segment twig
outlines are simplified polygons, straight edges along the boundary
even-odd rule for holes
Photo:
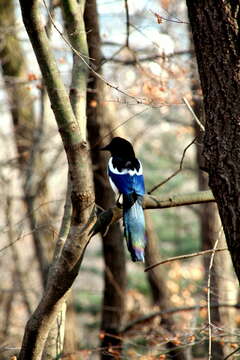
[[[191,145],[197,140],[197,135],[185,148],[183,152],[179,167],[175,172],[163,181],[156,185],[151,189],[148,192],[148,194],[150,194],[157,189],[162,186],[174,177],[180,172],[182,171],[183,163],[185,156],[186,152]]]
[[[234,354],[240,350],[240,347],[239,347],[225,357],[223,360],[227,360],[228,359]]]
[[[123,333],[128,331],[134,327],[134,326],[143,322],[151,320],[156,317],[169,314],[173,314],[179,312],[191,311],[198,310],[206,309],[208,305],[195,305],[193,306],[187,306],[175,308],[171,308],[166,310],[159,311],[144,315],[130,322],[126,325],[124,327],[121,332]],[[240,308],[240,304],[239,303],[235,304],[222,303],[218,304],[213,304],[209,307],[213,308],[226,307],[231,307],[239,309]]]
[[[217,249],[213,249],[205,250],[189,254],[182,255],[169,258],[161,261],[152,265],[151,265],[144,269],[145,272],[150,270],[160,265],[178,260],[181,260],[191,258],[197,256],[199,256],[222,251],[226,251],[229,249],[227,248],[221,248]]]
[[[58,28],[54,22],[48,8],[46,3],[45,0],[42,0],[45,7],[49,15],[49,17],[52,22],[54,27],[64,41],[71,49],[82,61],[89,70],[97,77],[101,80],[108,86],[128,97],[134,99],[137,105],[138,104],[143,104],[148,105],[152,102],[150,101],[146,101],[146,99],[144,99],[138,98],[132,95],[131,95],[118,87],[119,86],[114,85],[108,81],[101,75],[97,72],[89,65],[87,60],[85,59],[85,56],[75,49],[64,35]],[[88,60],[89,58],[90,57],[86,57]]]
[[[115,127],[109,132],[103,135],[101,138],[90,150],[91,151],[95,150],[102,142],[103,140],[109,136],[111,136],[116,130],[124,125],[129,121],[138,116],[142,114],[148,110],[149,110],[149,108],[145,108],[145,109],[139,112],[134,114],[130,117],[124,121],[119,124]]]
[[[137,63],[148,62],[153,61],[159,59],[169,59],[176,56],[180,56],[188,54],[193,55],[194,55],[194,52],[191,50],[181,50],[173,53],[167,54],[159,54],[147,56],[141,58],[135,59],[123,59],[115,58],[112,56],[108,58],[104,57],[102,59],[103,62],[111,62],[118,63],[124,65],[136,65]]]
[[[119,47],[111,56],[111,57],[108,58],[102,57],[102,59],[101,59],[99,67],[96,69],[99,70],[105,63],[110,62],[118,62],[117,59],[115,61],[115,56],[119,54],[125,47],[125,45],[123,45]]]
[[[184,96],[182,99],[183,101],[186,105],[188,109],[193,116],[195,120],[203,132],[204,130],[205,132],[205,128],[204,126],[200,121],[196,115],[194,111],[188,101]]]
[[[176,17],[175,18],[175,19],[166,18],[159,14],[150,10],[151,13],[156,17],[157,17],[158,20],[159,18],[158,23],[162,23],[160,22],[160,18],[162,20],[168,21],[166,22],[171,22],[181,24],[185,24],[189,25],[189,23],[181,20]],[[169,16],[171,16],[170,13]]]
[[[126,41],[125,45],[128,49],[129,47],[129,37],[130,31],[129,33],[130,25],[129,10],[128,4],[128,0],[124,0],[125,5],[126,19]]]
[[[189,22],[185,22],[175,15],[176,16],[172,16],[169,11],[165,8],[163,8],[165,12],[166,12],[168,16],[177,20],[179,22],[177,23],[188,24],[189,26],[190,23]],[[172,21],[170,19],[167,21]]]
[[[212,333],[211,314],[211,271],[213,266],[213,262],[215,254],[219,239],[219,236],[215,242],[214,247],[212,250],[212,254],[210,259],[209,268],[208,278],[207,289],[207,301],[208,319],[208,331],[209,339],[208,356],[208,360],[211,360],[212,356]],[[220,236],[220,231],[219,234]]]

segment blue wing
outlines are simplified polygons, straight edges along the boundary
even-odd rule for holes
[[[113,167],[112,158],[110,158],[108,166],[108,173],[113,190],[123,195],[123,220],[125,237],[127,241],[127,245],[133,261],[144,261],[144,253],[146,244],[144,212],[142,206],[142,198],[145,193],[144,178],[142,172],[142,167],[140,161],[138,160],[139,164],[138,171],[136,168],[132,169],[123,168],[120,172],[117,168]]]
[[[136,173],[132,174],[131,175],[132,171],[120,173],[115,173],[108,168],[108,174],[114,184],[117,188],[119,192],[119,193],[127,195],[128,194],[135,193],[138,195],[144,195],[145,193],[144,178],[142,174],[138,174]]]

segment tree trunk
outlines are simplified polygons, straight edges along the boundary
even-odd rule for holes
[[[52,53],[40,13],[39,0],[20,0],[20,4],[24,23],[30,39],[44,79],[51,104],[67,156],[72,186],[71,193],[72,209],[71,224],[65,244],[50,269],[46,288],[38,306],[27,323],[19,358],[21,360],[31,359],[40,360],[49,331],[68,295],[69,290],[78,274],[89,238],[89,229],[94,219],[94,195],[92,183],[92,169],[86,139],[86,102],[87,70],[80,65],[81,59],[75,57],[72,73],[72,88],[69,96],[59,73],[55,59]],[[63,4],[65,13],[69,23],[70,41],[77,51],[88,58],[87,45],[83,19],[84,1],[80,4],[74,0],[65,0]]]
[[[43,286],[45,286],[49,263],[53,250],[52,231],[50,231],[49,216],[49,210],[47,204],[42,208],[40,205],[48,203],[48,194],[46,182],[42,180],[44,172],[42,159],[39,147],[41,141],[42,123],[37,127],[34,111],[33,99],[25,83],[20,83],[25,81],[28,77],[27,70],[27,66],[17,35],[14,4],[13,0],[4,0],[0,2],[0,26],[9,30],[2,39],[0,50],[0,60],[5,84],[8,96],[10,110],[13,122],[15,139],[18,156],[19,169],[23,179],[23,186],[24,198],[28,214],[29,223],[32,233],[36,257],[38,261],[40,270],[40,275]],[[34,210],[39,207],[38,211]]]
[[[239,38],[239,3],[233,0],[226,2],[219,0],[197,1],[187,0],[189,14],[192,30],[204,100],[204,104],[206,120],[203,155],[205,160],[204,168],[209,173],[209,184],[216,199],[226,238],[238,280],[240,280],[240,234],[239,230],[240,222],[239,188],[240,178],[240,104],[239,100],[240,86],[240,72],[239,59],[240,55]]]
[[[103,253],[105,265],[104,276],[104,292],[102,308],[101,337],[102,359],[108,359],[114,357],[113,353],[107,352],[110,348],[120,355],[122,342],[120,335],[121,321],[123,317],[126,279],[126,272],[124,246],[123,238],[119,223],[115,223],[110,228],[107,234],[103,238]],[[89,83],[88,88],[92,89],[88,92],[87,101],[88,135],[92,150],[91,153],[94,170],[94,182],[96,198],[96,204],[106,209],[112,206],[115,202],[115,197],[108,180],[107,175],[107,160],[105,152],[98,151],[102,144],[103,135],[109,134],[108,139],[113,136],[113,120],[108,111],[106,106],[100,102],[104,95],[104,83],[91,73],[89,77]],[[94,59],[91,64],[94,69],[100,69],[101,56],[98,17],[95,0],[91,0],[86,3],[85,20],[89,49],[89,55],[91,59]]]
[[[221,252],[214,255],[214,260],[211,272],[211,297],[210,299],[211,305],[215,305],[221,302],[230,302],[236,303],[237,299],[237,287],[233,287],[234,281],[234,275],[230,265],[231,259],[229,253],[225,252]],[[220,248],[226,247],[226,241],[223,233],[221,230],[221,223],[218,212],[217,206],[213,203],[200,205],[200,226],[202,245],[202,250],[212,249],[217,241]],[[234,314],[237,310],[228,308],[222,309],[213,306],[211,312],[211,322],[218,327],[227,328],[235,328],[235,318]],[[199,169],[203,163],[202,152],[202,147],[198,144],[197,149],[198,179],[198,185],[200,191],[208,189],[208,175]],[[199,88],[196,74],[194,83],[192,87],[193,93],[193,108],[195,113],[202,123],[204,118],[203,113],[203,105],[201,99],[195,94],[199,93]],[[228,349],[218,341],[213,341],[212,352],[212,356],[221,359],[229,353],[229,349]],[[210,257],[203,257],[203,261],[205,272],[205,286],[207,286],[207,282],[209,271]],[[202,134],[198,125],[195,121],[195,133],[201,143]]]
[[[166,285],[165,278],[166,280],[164,270],[159,266],[147,272],[147,275],[150,286],[152,292],[152,296],[154,304],[159,306],[161,311],[171,308],[171,301],[168,299],[170,298],[169,291]],[[150,216],[145,212],[146,226],[146,234],[148,241],[146,249],[146,266],[157,263],[159,261],[160,253],[157,244],[157,239]],[[170,341],[169,341],[166,346],[169,351],[168,354],[169,358],[179,360],[186,360],[185,351],[182,349],[177,349],[177,345]],[[175,323],[173,318],[168,314],[162,316],[160,326],[168,332],[171,336],[174,331],[174,327]]]
[[[224,247],[221,231],[221,225],[216,204],[211,203],[209,204],[202,204],[200,208],[199,220],[200,222],[200,232],[202,244],[202,250],[205,250],[214,248],[215,242],[218,241],[218,247]],[[220,295],[221,295],[219,286],[221,273],[224,272],[225,263],[222,263],[222,270],[217,265],[216,258],[224,254],[215,254],[211,273],[210,304],[215,305],[219,303]],[[223,347],[221,343],[217,341],[213,341],[212,348],[212,356],[217,359],[223,359],[224,353]],[[200,170],[198,172],[198,180],[199,190],[208,190],[208,179],[207,174]],[[218,327],[222,327],[220,316],[220,311],[218,307],[213,307],[211,311],[211,322]],[[204,286],[207,287],[208,278],[209,274],[210,256],[203,257],[204,270]],[[197,164],[201,164],[201,150],[197,146]],[[197,111],[195,103],[194,110],[199,119],[200,117]],[[196,134],[199,134],[199,126],[196,124]]]

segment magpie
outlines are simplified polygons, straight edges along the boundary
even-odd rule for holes
[[[131,255],[132,261],[144,261],[144,250],[146,245],[145,226],[144,212],[142,206],[143,195],[145,194],[143,171],[141,162],[136,158],[132,144],[123,138],[119,137],[114,137],[109,144],[101,149],[104,150],[110,151],[111,155],[108,164],[108,175],[111,186],[113,190],[117,195],[119,200],[122,194],[123,202],[123,217],[124,233],[127,243],[128,249]]]

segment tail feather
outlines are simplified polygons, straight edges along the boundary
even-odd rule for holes
[[[142,206],[142,196],[134,194],[129,195],[123,195],[123,214],[124,234],[127,241],[127,245],[133,261],[140,261],[144,262],[144,250],[146,245],[145,228],[145,223],[144,214]]]

